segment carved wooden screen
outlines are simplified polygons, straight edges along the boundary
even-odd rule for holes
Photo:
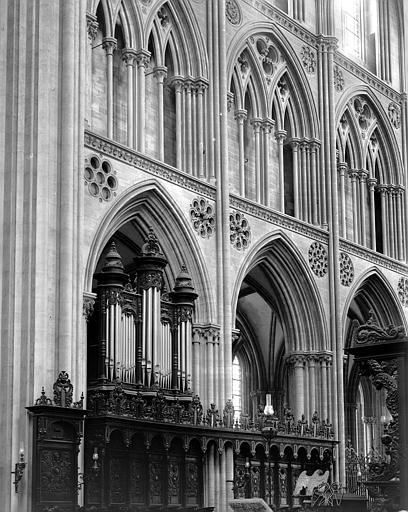
[[[43,512],[53,506],[58,508],[59,512],[72,512],[76,510],[77,500],[78,465],[77,460],[77,443],[75,431],[72,425],[61,421],[55,421],[49,424],[44,437],[38,437],[35,450],[33,471],[35,512]]]
[[[93,475],[90,466],[86,465],[86,477],[85,482],[86,494],[86,506],[106,507],[113,511],[119,511],[127,507],[137,511],[156,510],[162,511],[189,507],[194,508],[203,505],[202,464],[202,453],[198,443],[193,441],[187,452],[181,439],[175,437],[166,450],[161,435],[155,436],[147,449],[143,435],[135,434],[126,447],[119,430],[114,430],[106,446],[101,469],[97,476]],[[89,445],[86,450],[86,464],[91,460],[93,448]]]

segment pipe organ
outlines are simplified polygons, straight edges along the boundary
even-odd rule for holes
[[[164,270],[167,263],[154,233],[151,229],[141,250],[141,255],[135,258],[136,272],[131,276],[125,272],[122,260],[114,242],[112,242],[101,271],[95,275],[97,282],[97,303],[90,337],[90,355],[89,378],[90,383],[95,385],[118,381],[145,389],[166,389],[183,393],[191,393],[192,353],[192,318],[194,310],[194,302],[197,297],[187,270],[184,264],[171,292],[165,291],[164,280]]]

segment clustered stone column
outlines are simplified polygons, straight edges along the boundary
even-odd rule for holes
[[[201,178],[205,178],[205,162],[204,158],[206,145],[204,126],[204,111],[206,100],[206,93],[208,86],[208,82],[202,78],[186,78],[179,76],[173,76],[169,81],[169,86],[173,87],[175,95],[176,125],[176,163],[177,167],[187,173]]]
[[[316,410],[322,419],[326,419],[332,416],[333,412],[330,408],[330,401],[332,353],[308,353],[300,352],[291,354],[287,360],[290,381],[289,389],[291,390],[288,399],[289,404],[293,410],[295,418],[300,419],[303,413],[309,419]]]

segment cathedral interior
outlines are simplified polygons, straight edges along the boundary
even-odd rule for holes
[[[0,207],[1,264],[0,429],[5,444],[0,453],[0,501],[5,512],[201,512],[322,510],[392,512],[408,508],[408,398],[408,107],[408,3],[400,0],[1,0],[0,113]]]

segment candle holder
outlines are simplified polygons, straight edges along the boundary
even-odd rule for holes
[[[15,492],[18,493],[18,489],[19,483],[21,480],[23,476],[26,465],[26,463],[24,457],[24,452],[22,448],[20,451],[19,457],[19,461],[15,464],[15,471],[12,471],[11,474],[15,474],[13,483],[15,487]]]

